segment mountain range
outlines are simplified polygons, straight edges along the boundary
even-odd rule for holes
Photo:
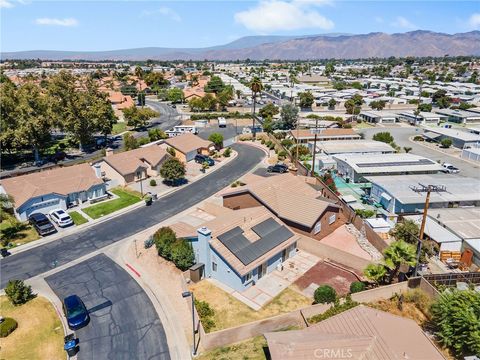
[[[359,35],[335,33],[331,34],[296,36],[251,36],[243,37],[227,44],[205,48],[176,48],[150,47],[103,51],[70,51],[36,50],[1,53],[1,59],[84,60],[144,60],[148,59],[159,60],[243,60],[247,59],[256,60],[270,59],[275,60],[300,60],[333,58],[346,59],[379,57],[381,58],[393,56],[397,57],[414,56],[418,57],[433,56],[433,57],[471,55],[480,56],[480,31],[473,31],[464,33],[450,34],[418,30],[409,32],[390,34],[379,32]]]

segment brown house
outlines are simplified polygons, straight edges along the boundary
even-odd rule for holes
[[[235,210],[259,206],[264,206],[286,224],[296,231],[313,238],[320,239],[329,234],[342,225],[346,223],[346,219],[341,207],[326,199],[321,197],[319,192],[312,187],[301,177],[297,177],[290,174],[283,174],[265,178],[258,176],[250,176],[246,185],[239,188],[230,189],[222,194],[224,206]]]
[[[158,146],[154,145],[116,154],[107,154],[100,163],[101,170],[105,177],[109,179],[115,180],[121,185],[126,185],[130,183],[144,179],[150,176],[158,176],[163,163],[169,156],[165,150]]]
[[[175,157],[181,161],[185,163],[194,159],[197,154],[202,154],[207,155],[216,148],[213,143],[207,140],[205,140],[191,133],[187,133],[182,135],[176,136],[165,140],[164,144],[160,145],[165,148],[169,147],[175,149]]]

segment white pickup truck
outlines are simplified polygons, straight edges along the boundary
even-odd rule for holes
[[[226,119],[223,117],[219,117],[218,120],[218,126],[221,128],[225,128],[227,125]]]
[[[446,173],[450,173],[455,174],[460,172],[460,170],[456,167],[451,164],[447,163],[443,163],[442,166],[444,169],[443,171]]]

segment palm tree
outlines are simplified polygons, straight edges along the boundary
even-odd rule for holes
[[[386,270],[385,265],[381,264],[379,264],[371,263],[365,268],[363,272],[366,278],[367,278],[377,284],[382,283],[385,277],[387,271]]]
[[[239,89],[236,90],[237,99],[240,99],[242,95],[242,91]]]
[[[143,75],[143,69],[139,66],[137,66],[134,71],[135,74],[137,78],[142,79]]]
[[[398,274],[401,265],[403,264],[413,266],[416,264],[416,250],[414,245],[406,243],[405,241],[399,240],[391,243],[389,247],[385,249],[384,254],[386,267],[387,266],[390,270],[389,284],[393,281]]]
[[[253,122],[252,133],[253,137],[253,141],[254,141],[256,137],[255,126],[255,118],[256,98],[257,94],[261,92],[263,88],[263,85],[259,77],[255,76],[251,81],[250,84],[250,88],[252,92],[253,102],[253,117],[252,115]]]

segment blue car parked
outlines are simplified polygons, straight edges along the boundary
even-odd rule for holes
[[[89,323],[90,319],[88,312],[84,304],[80,298],[76,295],[72,295],[65,298],[63,302],[63,310],[67,319],[68,325],[71,330],[76,330],[81,328],[85,326]]]

